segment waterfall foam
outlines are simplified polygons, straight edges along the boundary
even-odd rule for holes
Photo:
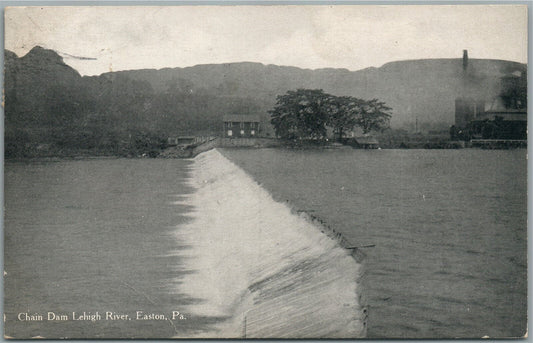
[[[196,190],[185,201],[193,207],[190,223],[179,227],[176,232],[177,239],[192,248],[180,251],[180,255],[186,259],[186,265],[192,272],[181,279],[180,291],[196,299],[201,299],[200,303],[189,305],[186,312],[196,315],[221,317],[225,318],[213,331],[202,333],[201,337],[222,338],[362,338],[366,333],[366,311],[360,303],[358,280],[362,266],[350,255],[350,251],[341,247],[338,240],[324,233],[324,229],[303,214],[299,214],[286,204],[274,201],[271,195],[242,170],[215,150],[211,150],[195,157],[189,182]]]

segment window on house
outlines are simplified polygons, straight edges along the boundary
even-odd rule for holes
[[[230,128],[232,127],[232,122],[227,122],[227,127]]]
[[[244,122],[240,122],[240,128],[243,129],[244,127]]]
[[[253,122],[250,123],[250,128],[253,128],[251,129],[255,128],[255,123]]]

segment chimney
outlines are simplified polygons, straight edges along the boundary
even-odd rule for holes
[[[466,71],[468,67],[468,50],[463,50],[463,71],[467,72]]]

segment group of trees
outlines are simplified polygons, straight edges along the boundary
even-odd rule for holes
[[[501,71],[507,74],[501,78],[501,87],[500,98],[502,99],[504,106],[508,109],[527,109],[527,72],[523,71],[518,71],[514,69],[505,69]]]
[[[236,96],[226,96],[215,89],[208,89],[197,86],[188,80],[171,80],[165,89],[156,90],[146,81],[136,80],[121,74],[115,74],[87,77],[70,74],[71,70],[67,67],[45,74],[47,66],[40,68],[18,68],[12,65],[6,68],[5,147],[5,158],[22,158],[40,156],[101,155],[135,156],[157,152],[164,148],[168,137],[180,135],[211,135],[219,133],[222,125],[221,113],[233,113],[238,114],[259,111],[254,99]]]
[[[81,76],[73,69],[65,64],[58,53],[37,47],[21,58],[10,52],[5,53],[5,158],[21,158],[38,156],[107,155],[136,156],[156,152],[165,146],[167,137],[182,135],[211,135],[220,133],[223,113],[241,114],[264,113],[272,106],[272,95],[257,97],[241,90],[238,82],[225,80],[208,84],[199,79],[195,82],[187,78],[171,77],[162,84],[141,77],[135,72],[106,73],[99,76]],[[326,137],[327,128],[332,128],[340,135],[356,126],[360,126],[365,132],[385,126],[388,122],[388,107],[376,100],[366,101],[350,97],[336,97],[319,90],[300,89],[279,97],[271,118],[278,136],[286,138],[306,138],[321,139]]]
[[[391,109],[378,99],[364,100],[349,96],[335,96],[316,89],[299,89],[278,96],[276,106],[269,112],[271,116],[271,123],[278,137],[286,139],[312,139],[317,140],[326,139],[328,128],[332,129],[337,138],[342,139],[346,133],[358,127],[366,134],[372,130],[381,131],[389,126],[390,113]]]

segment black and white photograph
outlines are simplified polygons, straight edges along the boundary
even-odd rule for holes
[[[4,8],[4,207],[3,211],[4,265],[4,339],[471,339],[528,337],[527,106],[528,6],[523,4],[304,4],[271,3],[255,4],[13,6]]]

